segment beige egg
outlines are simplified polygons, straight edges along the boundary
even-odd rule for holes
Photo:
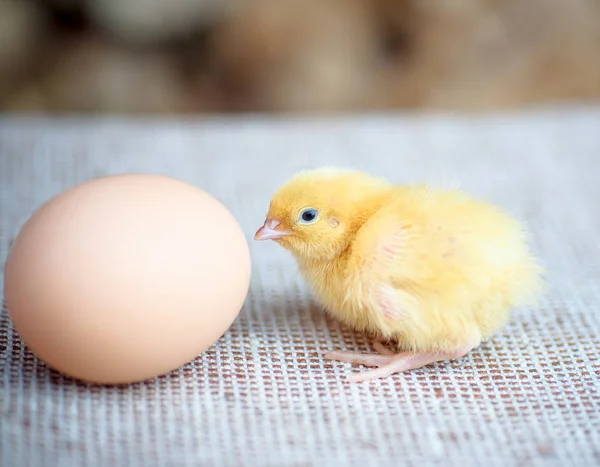
[[[111,384],[136,382],[167,373],[190,361],[210,347],[226,332],[238,315],[248,292],[251,270],[248,244],[237,221],[223,204],[202,190],[186,183],[163,176],[133,174],[98,178],[69,189],[49,201],[36,211],[20,231],[7,261],[5,275],[5,298],[10,316],[19,335],[32,352],[52,368],[72,377],[89,382]]]

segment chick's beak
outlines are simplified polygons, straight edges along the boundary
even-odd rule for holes
[[[283,237],[291,234],[291,232],[275,230],[277,226],[279,226],[280,222],[276,220],[272,219],[266,219],[262,227],[255,233],[254,239],[259,241],[266,240],[270,240],[279,239]]]

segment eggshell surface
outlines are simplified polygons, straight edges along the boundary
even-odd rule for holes
[[[39,208],[23,226],[8,257],[5,273],[5,298],[9,314],[18,333],[27,346],[45,363],[64,374],[89,382],[111,384],[136,382],[167,373],[190,361],[215,343],[229,328],[239,313],[247,294],[250,280],[250,256],[247,241],[237,221],[223,204],[201,189],[180,181],[159,175],[129,174],[94,179],[63,192]]]

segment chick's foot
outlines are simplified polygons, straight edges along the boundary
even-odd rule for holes
[[[361,364],[367,366],[373,366],[377,367],[388,364],[391,360],[392,356],[396,355],[393,351],[389,349],[380,341],[375,341],[372,347],[380,354],[368,354],[359,352],[343,351],[334,351],[328,352],[325,356],[326,359],[356,364]]]
[[[456,359],[465,355],[474,347],[471,345],[467,345],[450,352],[404,352],[396,354],[378,342],[373,345],[379,354],[367,354],[358,352],[338,351],[332,351],[324,355],[326,359],[355,364],[360,364],[372,367],[378,367],[375,369],[354,374],[347,379],[351,382],[361,382],[369,380],[385,378],[395,373],[399,373],[414,369],[420,368],[435,362]]]

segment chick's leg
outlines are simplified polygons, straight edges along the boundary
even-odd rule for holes
[[[328,353],[325,358],[344,362],[376,367],[375,369],[355,374],[349,377],[349,381],[354,382],[361,382],[369,380],[384,378],[393,374],[423,367],[432,363],[459,358],[467,354],[474,346],[470,344],[458,348],[454,351],[446,352],[404,352],[397,354],[393,354],[381,344],[375,344],[374,347],[380,352],[385,354],[365,354],[350,352],[344,352],[336,351]]]

